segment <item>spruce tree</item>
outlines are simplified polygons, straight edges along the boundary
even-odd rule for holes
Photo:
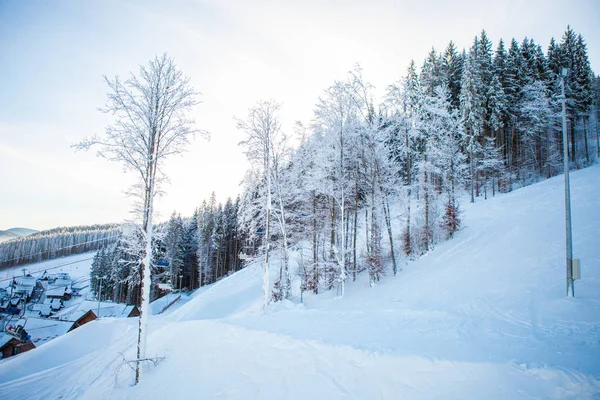
[[[451,103],[454,108],[459,108],[460,99],[460,86],[463,60],[454,43],[450,41],[444,53],[442,60],[442,72],[443,80],[446,84],[449,90]]]
[[[475,188],[476,170],[478,141],[483,131],[484,118],[483,113],[485,112],[484,103],[484,99],[480,92],[481,88],[480,74],[478,73],[474,49],[465,59],[461,84],[461,94],[460,96],[462,121],[465,127],[467,141],[466,145],[469,161],[471,196],[471,202],[474,202],[475,194]]]
[[[432,48],[427,57],[425,61],[421,70],[421,82],[424,92],[429,95],[433,95],[434,89],[438,86],[442,84],[443,80],[442,69],[440,57],[434,48]]]

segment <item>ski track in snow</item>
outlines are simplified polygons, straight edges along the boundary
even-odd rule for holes
[[[84,326],[33,351],[0,362],[0,398],[5,399],[152,399],[206,398],[223,399],[437,399],[485,398],[490,399],[600,399],[600,255],[598,244],[600,216],[600,165],[572,173],[574,256],[582,259],[582,280],[575,282],[576,298],[565,297],[563,180],[561,176],[485,201],[463,205],[463,227],[454,237],[414,262],[408,263],[397,277],[387,277],[370,289],[365,275],[359,275],[357,282],[348,284],[344,299],[335,298],[335,290],[318,295],[304,294],[305,303],[283,302],[262,310],[262,273],[260,265],[251,266],[196,293],[175,305],[179,308],[151,317],[148,354],[167,357],[156,367],[150,367],[139,386],[131,387],[133,372],[122,364],[121,352],[128,360],[134,357],[137,321],[103,319]]]

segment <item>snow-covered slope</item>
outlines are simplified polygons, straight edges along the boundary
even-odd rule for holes
[[[9,285],[9,280],[14,276],[22,275],[24,269],[30,274],[36,277],[40,277],[45,270],[51,273],[55,273],[64,272],[69,274],[77,282],[82,284],[89,281],[89,273],[95,252],[89,252],[40,262],[12,267],[6,269],[0,270],[0,287],[4,287]]]
[[[122,364],[121,352],[130,360],[135,352],[135,327],[132,323],[107,319],[93,322],[45,346],[0,363],[0,397],[5,398],[159,399],[198,398],[244,399],[303,399],[308,398],[347,399],[473,399],[591,399],[600,397],[600,249],[598,242],[600,215],[600,166],[595,166],[572,174],[574,255],[582,259],[582,280],[576,282],[576,298],[565,297],[563,182],[561,176],[487,201],[464,205],[464,227],[453,240],[443,243],[416,262],[407,263],[396,277],[388,276],[371,289],[365,276],[347,286],[345,298],[335,298],[333,292],[305,296],[305,304],[289,302],[261,310],[261,266],[254,265],[196,293],[176,311],[151,317],[148,353],[166,358],[156,366],[149,367],[140,385],[130,388],[132,370]]]

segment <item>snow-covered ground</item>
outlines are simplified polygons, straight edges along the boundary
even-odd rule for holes
[[[174,292],[157,299],[150,303],[151,311],[152,314],[163,314],[163,316],[169,314],[183,305],[189,301],[193,298],[193,294],[186,292]],[[197,291],[193,293],[199,293]]]
[[[600,218],[600,165],[572,173],[572,191],[574,254],[582,260],[582,280],[576,282],[576,298],[565,297],[563,179],[559,177],[488,200],[463,205],[463,229],[451,240],[441,244],[419,260],[405,264],[397,277],[387,276],[375,287],[369,288],[366,275],[349,284],[344,298],[335,298],[333,291],[316,296],[305,294],[305,303],[285,302],[261,310],[261,268],[256,264],[197,292],[165,313],[151,317],[148,354],[166,358],[156,366],[149,367],[140,385],[131,388],[132,371],[122,360],[134,358],[136,321],[109,319],[92,322],[42,347],[0,363],[0,398],[5,399],[27,398],[32,399],[168,399],[191,398],[250,399],[466,399],[600,399]]]
[[[46,269],[50,273],[55,273],[64,272],[68,273],[74,281],[89,280],[90,269],[94,256],[97,252],[90,252],[71,256],[54,259],[33,264],[8,268],[0,271],[0,287],[8,287],[10,280],[14,275],[18,276],[23,274],[23,268],[28,273],[39,278]]]

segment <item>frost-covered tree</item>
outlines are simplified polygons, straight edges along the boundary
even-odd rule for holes
[[[183,276],[181,285],[187,288],[194,289],[197,281],[198,260],[197,256],[198,244],[198,229],[199,209],[196,208],[191,218],[184,222],[183,243],[183,268],[182,272]]]
[[[137,350],[136,383],[141,379],[141,362],[145,358],[147,326],[148,316],[150,312],[149,299],[150,295],[153,224],[153,201],[164,175],[161,168],[168,157],[183,152],[191,139],[198,131],[194,126],[194,121],[187,116],[189,111],[197,104],[197,94],[190,84],[190,80],[176,65],[173,59],[164,54],[151,59],[147,66],[141,66],[137,74],[133,74],[126,80],[104,78],[109,88],[108,99],[104,111],[114,116],[115,122],[106,128],[105,136],[94,136],[74,145],[76,149],[88,149],[94,146],[99,147],[98,155],[112,161],[116,161],[122,164],[126,170],[134,171],[139,181],[129,190],[136,200],[136,210],[141,217],[141,229],[146,245],[138,257],[143,258],[141,280],[142,297],[139,324],[139,337]]]
[[[411,205],[413,194],[413,185],[417,176],[415,166],[418,160],[418,122],[423,99],[423,93],[419,77],[416,71],[415,62],[411,61],[407,71],[407,75],[397,83],[390,86],[386,97],[386,102],[391,112],[389,124],[394,128],[389,130],[390,134],[388,145],[396,167],[396,173],[402,182],[406,208],[406,227],[403,233],[403,250],[405,254],[410,256],[413,252],[413,243],[411,227]]]
[[[484,99],[481,93],[482,85],[474,54],[471,52],[465,59],[463,74],[461,82],[461,92],[460,97],[462,121],[465,127],[466,141],[467,139],[466,148],[468,153],[470,177],[471,202],[475,202],[475,190],[476,170],[475,166],[477,162],[476,158],[479,145],[479,138],[482,134],[484,122]]]
[[[458,108],[460,101],[460,88],[463,64],[463,60],[453,41],[450,41],[443,55],[441,68],[444,82],[447,86],[450,92],[451,103],[454,108]]]
[[[98,300],[105,300],[109,298],[108,296],[112,295],[113,287],[113,282],[111,278],[111,263],[109,251],[103,246],[96,254],[93,259],[90,271],[90,285],[92,292]],[[100,282],[102,279],[102,285],[100,291]]]
[[[547,155],[542,152],[543,147],[541,143],[548,140],[548,133],[552,115],[552,110],[546,86],[542,81],[535,81],[522,88],[522,97],[519,112],[520,152],[520,163],[522,170],[524,179],[531,180],[541,175],[543,171]]]
[[[500,150],[496,147],[494,138],[490,137],[486,137],[484,140],[484,144],[481,148],[481,156],[479,157],[479,161],[476,167],[478,175],[481,176],[482,184],[484,191],[484,200],[488,197],[487,191],[491,182],[492,196],[494,196],[496,191],[496,185],[499,179],[503,177],[504,167]]]
[[[340,295],[344,296],[345,283],[347,276],[346,266],[347,258],[347,234],[346,230],[348,199],[351,192],[352,181],[347,167],[352,149],[356,150],[357,119],[358,105],[349,90],[347,82],[338,81],[328,88],[323,96],[319,98],[316,108],[313,129],[321,135],[323,146],[321,165],[326,171],[326,183],[318,188],[321,194],[331,199],[331,236],[330,247],[332,259],[336,262],[338,271],[335,280],[339,283]]]
[[[265,190],[263,215],[265,223],[264,228],[264,276],[263,280],[264,300],[265,308],[270,300],[269,266],[270,226],[272,203],[272,188],[271,181],[272,177],[273,153],[281,138],[281,132],[278,114],[280,106],[277,102],[269,100],[259,102],[249,110],[248,116],[244,119],[237,119],[237,128],[245,134],[246,138],[239,144],[245,148],[245,154],[254,167],[260,169],[265,179]]]
[[[199,212],[199,216],[197,220],[198,228],[198,243],[197,248],[198,270],[198,281],[199,287],[213,282],[214,276],[212,265],[212,235],[214,228],[214,214],[216,210],[216,197],[214,192],[213,192],[208,202],[204,201],[203,202]]]
[[[445,83],[442,71],[442,60],[434,48],[432,48],[424,62],[421,71],[421,82],[424,92],[429,95],[433,94],[435,88]],[[453,54],[448,56],[453,57]]]
[[[182,271],[182,268],[184,264],[185,251],[184,236],[184,225],[181,216],[173,212],[168,222],[163,242],[164,242],[166,253],[166,257],[169,264],[169,278],[172,283],[173,287],[177,287],[178,277]]]

